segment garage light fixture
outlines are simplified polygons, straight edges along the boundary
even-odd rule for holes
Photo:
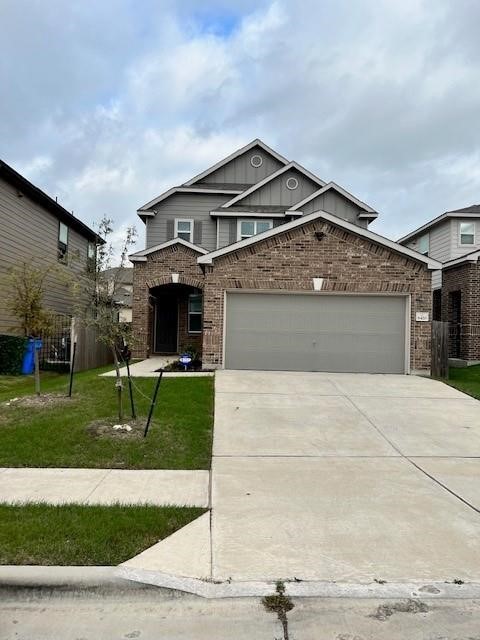
[[[320,231],[316,231],[315,233],[315,237],[320,241],[324,238],[326,234],[324,232]]]

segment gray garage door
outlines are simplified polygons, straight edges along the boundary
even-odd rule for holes
[[[228,293],[226,306],[225,365],[227,369],[287,370],[310,371],[387,373],[405,373],[405,325],[406,297],[243,293]]]

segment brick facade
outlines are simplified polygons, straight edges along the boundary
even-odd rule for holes
[[[172,274],[178,274],[178,284],[203,289],[203,274],[197,262],[198,253],[179,243],[148,255],[146,262],[134,262],[133,287],[133,302],[132,327],[134,340],[132,351],[134,357],[144,358],[149,356],[152,351],[153,303],[151,296],[151,289],[173,283]],[[179,346],[190,345],[201,347],[201,334],[188,334],[186,314],[187,309],[186,300],[182,300],[179,306]]]
[[[442,276],[442,297],[441,304],[442,320],[450,323],[450,335],[449,352],[450,357],[459,357],[466,360],[480,360],[480,264],[467,262],[444,270]],[[460,293],[460,323],[455,316],[454,304],[456,292]]]
[[[204,292],[204,311],[203,362],[206,367],[222,367],[224,292],[231,289],[313,291],[313,278],[319,277],[324,279],[322,291],[353,293],[411,294],[411,348],[410,361],[412,370],[424,370],[430,368],[430,348],[431,322],[415,322],[416,311],[431,312],[431,273],[423,263],[417,262],[325,221],[318,220],[217,258],[212,265],[206,265]],[[326,235],[319,241],[314,232],[322,232]]]
[[[322,292],[405,294],[410,296],[411,304],[410,364],[412,370],[428,370],[430,366],[430,344],[431,322],[415,322],[415,313],[419,311],[432,313],[431,273],[425,265],[322,220],[317,220],[308,224],[291,229],[260,242],[216,258],[212,265],[205,265],[205,276],[196,261],[199,254],[181,245],[174,245],[150,255],[147,261],[136,263],[134,271],[133,328],[136,339],[135,356],[142,357],[148,356],[151,343],[152,313],[148,294],[152,287],[172,282],[172,273],[179,273],[179,283],[203,289],[203,336],[197,336],[197,343],[203,337],[203,363],[205,367],[217,368],[222,366],[224,307],[225,291],[237,289],[297,291],[313,291],[313,278],[324,278]],[[321,240],[317,239],[316,231],[325,234]],[[179,326],[181,333],[186,325],[181,321]]]

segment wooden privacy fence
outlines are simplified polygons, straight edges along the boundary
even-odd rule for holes
[[[449,335],[449,322],[432,321],[431,352],[431,373],[432,377],[441,378],[448,378]]]
[[[76,341],[75,371],[79,371],[99,367],[113,362],[113,357],[109,348],[105,345],[97,341],[97,335],[94,327],[87,327],[77,318],[72,318],[71,329],[71,359],[73,355],[73,346]]]

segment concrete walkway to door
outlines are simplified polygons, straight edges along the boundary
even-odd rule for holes
[[[279,580],[358,584],[384,580],[388,583],[445,583],[457,579],[478,584],[480,575],[480,403],[443,383],[415,376],[388,375],[223,371],[216,373],[215,422],[212,473],[211,517],[203,516],[188,532],[186,528],[159,545],[160,559],[151,569],[194,577],[181,557],[182,549],[191,555],[196,536],[202,542],[195,557],[203,559],[198,577],[214,582],[245,583]],[[134,559],[125,564],[141,569],[141,563]],[[177,561],[161,565],[177,553]]]

